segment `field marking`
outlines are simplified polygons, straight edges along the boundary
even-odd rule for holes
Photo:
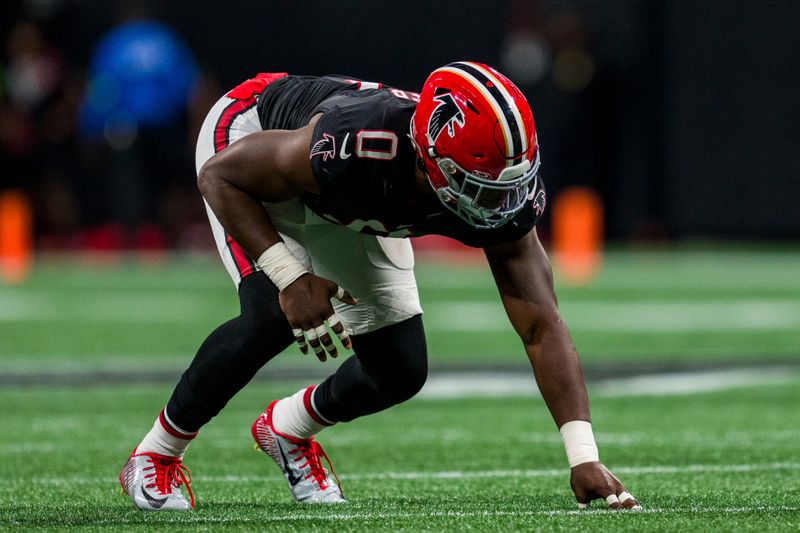
[[[466,471],[439,471],[380,472],[357,474],[343,474],[338,477],[347,480],[381,480],[386,479],[401,480],[464,479],[509,478],[568,477],[569,472],[566,467],[559,469],[498,470]],[[659,475],[721,473],[740,473],[787,470],[800,470],[800,463],[788,462],[784,463],[742,464],[721,465],[701,464],[678,466],[668,466],[662,465],[615,467],[613,472],[628,475]],[[116,478],[98,476],[94,477],[88,476],[37,477],[28,479],[16,476],[14,480],[23,483],[33,483],[47,485],[96,484],[116,482]],[[259,476],[253,475],[193,476],[195,481],[213,483],[259,482],[272,478],[278,478],[280,474],[276,473]]]
[[[761,386],[775,386],[800,383],[800,366],[767,366],[688,372],[675,372],[648,374],[616,379],[590,381],[588,385],[591,397],[618,398],[632,396],[669,396],[697,394]],[[517,373],[477,370],[458,372],[432,372],[423,388],[415,398],[426,400],[443,400],[477,398],[541,397],[532,373],[526,370]],[[79,368],[66,366],[57,370],[73,370],[77,372]],[[110,372],[114,367],[110,365],[102,370]],[[180,372],[178,366],[171,371]]]
[[[800,383],[800,368],[793,366],[771,366],[688,372],[680,372],[649,374],[617,379],[590,381],[588,387],[591,398],[620,398],[636,396],[674,396],[698,394],[763,386],[776,386]],[[429,376],[426,383],[415,399],[430,401],[459,399],[525,397],[542,398],[531,372],[525,370],[517,373],[489,371],[434,372]],[[0,454],[5,453],[0,445]]]
[[[596,435],[601,445],[613,445],[621,447],[643,444],[662,446],[679,444],[685,447],[708,447],[710,442],[706,433],[695,431],[691,432],[680,432],[667,436],[656,438],[647,433],[626,433],[602,432]],[[740,448],[744,446],[781,446],[792,445],[800,439],[800,431],[728,432],[715,436],[712,443],[715,447]],[[397,442],[412,442],[434,445],[461,443],[467,440],[476,441],[484,437],[480,431],[458,431],[446,430],[433,433],[428,430],[410,431],[404,433],[403,439]],[[0,443],[0,457],[24,454],[51,454],[61,449],[59,444],[39,439]],[[360,431],[355,428],[350,428],[347,432],[337,434],[334,441],[337,447],[355,445],[381,445],[385,440],[370,431]],[[516,441],[532,445],[561,446],[561,436],[555,431],[523,432],[516,436]],[[248,446],[240,438],[226,437],[218,435],[209,435],[205,445],[214,450],[241,451]],[[103,451],[106,447],[95,442],[85,444],[82,449],[87,452]],[[87,430],[98,427],[93,418],[85,424]],[[52,425],[52,417],[46,420]]]
[[[188,291],[117,291],[107,290],[101,293],[87,292],[81,295],[79,305],[65,307],[64,298],[62,294],[53,294],[40,290],[23,290],[14,291],[0,291],[0,322],[33,321],[95,323],[112,323],[116,322],[135,323],[192,323],[212,319],[219,316],[220,311],[207,307],[208,297]]]
[[[321,514],[292,514],[280,516],[271,515],[263,518],[246,519],[247,521],[270,522],[284,522],[312,520],[340,521],[353,520],[371,521],[376,520],[422,518],[463,518],[494,517],[568,516],[605,515],[617,513],[652,514],[693,514],[697,513],[710,514],[718,513],[723,514],[743,514],[759,512],[794,512],[800,510],[800,506],[787,506],[758,506],[724,507],[719,508],[694,506],[683,508],[645,508],[635,511],[614,511],[604,508],[580,510],[571,510],[561,509],[534,511],[505,511],[501,510],[471,511],[421,511],[417,512],[401,511],[394,512],[390,511],[376,512]],[[219,522],[237,522],[237,519],[220,517]],[[205,517],[199,521],[205,522]]]
[[[45,357],[38,353],[27,354],[23,352],[3,354],[0,364],[0,373],[11,373],[27,375],[48,374],[78,374],[90,372],[127,373],[141,369],[143,365],[161,370],[182,372],[190,362],[193,354],[188,351],[184,352],[151,352],[147,353],[125,352],[108,352],[87,355],[76,350],[75,352],[47,352]]]
[[[606,300],[601,301],[572,299],[562,301],[562,313],[573,330],[591,332],[650,332],[749,331],[780,331],[800,328],[800,300],[789,298],[753,298],[668,301],[651,298],[632,301]],[[220,312],[205,306],[207,298],[191,292],[142,290],[138,291],[111,291],[82,294],[79,307],[64,308],[63,297],[45,291],[26,289],[13,291],[0,289],[0,322],[33,321],[95,323],[194,323],[213,320]],[[484,301],[462,300],[432,302],[425,306],[426,324],[431,331],[448,331],[511,332],[510,326],[498,299]]]
[[[393,519],[438,518],[464,518],[537,517],[603,516],[618,515],[623,519],[624,515],[701,514],[741,514],[798,512],[800,506],[778,505],[780,506],[765,505],[759,506],[725,507],[703,507],[697,506],[665,508],[646,508],[635,511],[614,511],[602,508],[579,510],[560,509],[533,511],[505,511],[501,510],[483,511],[462,511],[458,510],[442,511],[398,511],[339,513],[326,513],[329,507],[317,514],[305,513],[296,513],[277,515],[270,509],[264,516],[246,517],[210,516],[197,514],[181,515],[180,518],[168,519],[176,516],[164,517],[157,523],[196,524],[231,524],[256,523],[260,525],[271,522],[328,521],[332,522],[353,521],[371,521]],[[142,518],[129,518],[121,516],[115,519],[87,520],[83,525],[101,526],[110,525],[144,525]],[[23,525],[23,522],[11,521],[11,525]]]
[[[577,516],[610,514],[620,512],[607,509],[567,510],[556,509],[539,511],[505,511],[501,510],[485,511],[431,511],[409,512],[410,511],[352,513],[287,515],[266,517],[262,520],[280,522],[306,520],[328,520],[332,521],[347,520],[378,520],[382,519],[430,517],[439,518],[515,517],[538,516]],[[800,506],[752,506],[715,508],[711,507],[693,507],[683,508],[646,508],[636,511],[625,511],[630,513],[659,514],[698,513],[744,514],[758,512],[792,512],[800,510]]]
[[[775,331],[800,328],[800,302],[796,299],[746,298],[748,299],[667,301],[654,299],[627,301],[564,300],[561,304],[561,311],[572,330],[600,332],[656,332],[743,331]],[[426,324],[431,330],[463,332],[472,331],[510,331],[510,325],[499,301],[484,301],[465,300],[430,303],[425,306]]]
[[[645,508],[634,511],[616,511],[605,508],[594,508],[582,510],[557,509],[533,511],[478,510],[472,511],[453,510],[443,511],[400,511],[332,513],[326,511],[339,506],[327,506],[317,514],[303,513],[277,514],[272,509],[263,509],[267,514],[249,517],[211,516],[204,514],[174,514],[160,517],[159,524],[175,523],[180,525],[193,524],[199,525],[214,524],[243,524],[256,523],[262,530],[264,523],[275,522],[279,523],[309,521],[325,521],[332,522],[363,521],[367,522],[391,519],[445,518],[558,517],[568,517],[619,516],[622,521],[626,515],[720,514],[727,515],[762,513],[794,513],[800,510],[800,506],[780,505],[756,505],[757,506],[721,507],[694,506],[663,508]],[[114,519],[87,519],[77,525],[70,519],[70,526],[80,525],[93,526],[134,525],[143,525],[147,522],[136,516],[132,517],[119,516]],[[11,519],[9,525],[26,525],[24,521]],[[50,525],[60,525],[57,521]]]
[[[639,395],[656,396],[685,395],[726,390],[754,386],[792,384],[800,381],[800,370],[796,367],[748,368],[693,372],[662,373],[599,381],[589,384],[589,390],[591,397],[622,397]],[[463,372],[436,374],[431,375],[422,390],[416,397],[424,399],[453,399],[487,397],[540,396],[532,374]]]

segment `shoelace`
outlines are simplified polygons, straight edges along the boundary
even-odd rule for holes
[[[302,443],[298,443],[296,448],[289,450],[290,455],[299,451],[301,456],[306,459],[306,464],[300,466],[302,467],[308,465],[310,469],[310,473],[305,476],[306,479],[313,477],[322,491],[327,487],[327,473],[320,460],[321,456],[325,459],[337,483],[341,493],[341,483],[335,471],[329,458],[320,445],[312,438]]]
[[[190,503],[193,508],[195,504],[193,494],[190,486],[191,482],[191,475],[188,469],[182,464],[180,459],[163,456],[150,456],[152,467],[146,467],[145,470],[155,470],[144,477],[152,481],[145,487],[150,488],[154,487],[162,494],[171,494],[173,485],[177,487],[185,485],[190,497]]]

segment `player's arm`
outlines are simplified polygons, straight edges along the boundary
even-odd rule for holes
[[[559,313],[550,263],[534,229],[517,242],[506,243],[486,248],[485,252],[506,311],[514,328],[522,340],[542,395],[564,439],[572,469],[571,484],[579,503],[585,504],[594,499],[610,497],[609,503],[613,508],[637,506],[636,500],[629,496],[620,482],[599,461],[591,432],[589,404],[581,364],[566,326]],[[614,498],[625,501],[621,504],[614,502]]]
[[[281,240],[261,202],[279,202],[297,197],[304,192],[318,192],[316,182],[312,173],[308,155],[313,123],[299,130],[272,130],[253,133],[234,143],[210,158],[203,166],[198,174],[198,186],[204,198],[225,229],[245,250],[251,257],[257,258],[268,248]]]
[[[305,192],[319,192],[309,161],[309,146],[316,116],[308,125],[297,130],[273,130],[253,133],[239,140],[212,156],[198,172],[198,186],[204,198],[226,231],[256,262],[280,290],[280,305],[292,328],[301,351],[307,352],[306,339],[320,360],[325,361],[327,353],[336,358],[337,352],[324,325],[326,320],[346,347],[350,348],[350,341],[340,320],[334,313],[330,301],[331,296],[353,305],[355,300],[331,281],[311,274],[293,257],[279,235],[262,203],[287,201]]]

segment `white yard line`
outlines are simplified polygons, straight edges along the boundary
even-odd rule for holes
[[[568,473],[567,468],[557,469],[455,471],[420,471],[398,472],[380,472],[344,475],[339,476],[346,480],[379,480],[383,479],[406,480],[465,479],[567,477]],[[800,462],[715,465],[713,464],[700,464],[679,466],[661,465],[615,467],[614,472],[627,475],[665,475],[715,473],[740,473],[787,470],[792,471],[800,471]],[[19,479],[20,482],[48,485],[97,484],[114,482],[117,478],[107,477],[78,476],[46,477],[42,476],[28,479]],[[193,476],[196,481],[203,483],[229,483],[260,482],[278,475],[277,471],[272,475],[257,476],[259,475]]]
[[[415,472],[396,472],[347,475],[339,476],[343,479],[359,480],[364,479],[406,479],[410,480],[427,479],[463,479],[486,478],[506,478],[567,477],[566,469],[541,469],[539,470],[505,470],[471,471]],[[631,475],[642,474],[716,473],[765,471],[780,470],[800,470],[800,463],[769,463],[767,464],[707,465],[663,466],[614,467],[614,471],[623,474]]]
[[[800,368],[793,366],[768,366],[690,372],[657,373],[590,382],[589,389],[591,397],[662,396],[688,395],[752,387],[800,383]],[[541,397],[531,371],[525,370],[516,373],[478,370],[459,372],[433,372],[416,398],[426,400],[444,400],[478,398]],[[48,370],[81,372],[82,366],[65,365],[61,366],[48,366]],[[99,369],[105,371],[120,370],[113,364],[107,364]],[[147,358],[148,364],[153,360]]]
[[[263,524],[271,522],[323,521],[332,522],[361,521],[372,521],[392,519],[438,518],[523,517],[548,517],[605,515],[622,512],[601,508],[584,510],[513,511],[494,510],[490,511],[428,511],[422,510],[418,512],[400,511],[341,513],[327,514],[306,514],[300,513],[280,514],[270,511],[268,515],[253,517],[220,517],[200,515],[181,517],[180,524],[228,524],[257,523],[257,529],[263,529]],[[777,506],[709,507],[694,506],[683,508],[647,508],[637,511],[624,511],[624,513],[663,515],[682,514],[736,514],[794,512],[800,511],[800,506]],[[104,525],[141,524],[141,519],[131,519],[120,516],[119,519],[112,519],[92,521],[93,526]],[[451,523],[448,527],[453,528]]]
[[[688,395],[758,386],[791,384],[800,382],[800,366],[766,366],[690,372],[673,372],[649,374],[590,382],[589,389],[592,397],[658,396]],[[428,400],[441,400],[473,398],[540,397],[532,372],[526,369],[516,373],[485,370],[454,372],[432,372],[423,388],[416,398]],[[96,368],[81,362],[64,359],[61,364],[46,364],[46,370],[53,372],[82,372],[88,369],[107,372],[127,370],[130,359],[121,356],[98,362]],[[182,368],[170,363],[169,355],[164,354],[157,358],[149,357],[144,359],[149,365],[177,371]],[[11,364],[4,370],[12,368],[18,372],[29,372],[33,374],[41,370],[41,362],[16,366]]]
[[[270,515],[262,520],[252,519],[259,522],[288,522],[310,520],[341,521],[355,520],[362,521],[368,521],[392,519],[435,518],[522,517],[545,516],[577,516],[605,514],[613,512],[607,509],[599,508],[584,510],[513,511],[494,510],[490,511],[421,511],[417,512],[401,511],[324,514],[306,514]],[[745,506],[741,507],[727,507],[647,508],[637,511],[630,511],[634,513],[657,514],[737,514],[783,512],[794,512],[800,510],[800,506]],[[236,522],[239,520],[222,518],[218,522]]]
[[[776,367],[765,369],[737,369],[695,372],[669,373],[637,376],[628,378],[605,380],[592,387],[593,395],[598,397],[655,396],[686,395],[743,388],[755,386],[792,384],[800,381],[800,369],[793,367]]]
[[[186,352],[162,352],[158,353],[110,352],[87,355],[77,352],[49,352],[45,355],[37,354],[13,353],[2,354],[0,361],[0,373],[18,374],[35,376],[45,374],[77,374],[95,372],[102,372],[126,374],[141,371],[144,363],[150,369],[158,371],[171,371],[182,372],[192,359],[194,353]]]
[[[600,381],[590,384],[590,392],[592,397],[620,397],[638,395],[658,396],[683,395],[734,389],[752,386],[790,384],[800,381],[800,369],[793,367],[758,368],[689,372],[663,373]],[[512,374],[508,373],[448,373],[431,375],[417,398],[432,399],[450,399],[484,397],[540,396],[532,375],[528,373]]]
[[[117,322],[146,323],[159,323],[164,322],[189,323],[219,316],[219,312],[207,306],[207,298],[200,294],[190,292],[164,291],[115,291],[107,290],[95,293],[88,291],[78,297],[68,309],[64,307],[64,297],[60,294],[50,294],[45,291],[28,289],[21,289],[14,292],[7,290],[0,290],[0,322],[32,321],[100,323]]]
[[[800,301],[793,299],[752,299],[667,301],[659,300],[615,301],[563,300],[560,309],[571,329],[578,331],[617,332],[698,332],[710,330],[719,331],[770,331],[800,328]],[[490,331],[510,331],[509,322],[498,301],[484,301],[465,300],[433,303],[425,305],[425,322],[431,331],[483,332]]]
[[[788,298],[739,298],[727,300],[698,300],[666,301],[653,298],[633,301],[567,299],[562,302],[562,312],[572,330],[592,332],[633,332],[772,331],[800,329],[800,300]],[[206,298],[195,293],[172,291],[108,291],[81,295],[75,306],[65,309],[61,297],[43,291],[22,289],[14,291],[0,289],[0,322],[35,321],[69,321],[87,323],[191,323],[219,317],[218,312],[205,306]],[[438,301],[425,305],[426,325],[430,331],[479,332],[511,332],[510,325],[498,299],[484,301],[468,300]]]
[[[182,515],[174,520],[179,524],[218,525],[232,524],[236,525],[253,523],[256,530],[264,530],[264,523],[276,523],[311,521],[342,522],[353,521],[370,522],[391,519],[444,518],[544,517],[597,516],[620,514],[620,519],[624,520],[625,514],[672,515],[720,514],[729,515],[759,513],[792,513],[800,511],[800,506],[780,505],[763,505],[765,506],[717,507],[699,506],[664,508],[646,508],[636,511],[613,511],[603,508],[580,510],[510,511],[497,510],[489,511],[431,511],[421,510],[417,512],[401,511],[338,513],[327,513],[332,507],[327,507],[318,514],[302,513],[279,514],[272,510],[263,515],[249,517],[221,516],[210,516],[206,514],[192,514]],[[137,517],[132,518],[121,515],[113,519],[91,520],[90,526],[142,525],[142,519]],[[448,528],[452,530],[452,524],[448,524]]]

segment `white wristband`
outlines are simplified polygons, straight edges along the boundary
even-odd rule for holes
[[[284,242],[278,242],[263,252],[256,262],[258,266],[270,279],[280,291],[284,290],[286,287],[297,279],[308,272],[304,266],[293,256]]]
[[[593,435],[591,423],[584,421],[577,420],[568,422],[561,426],[560,431],[564,444],[570,468],[588,462],[599,461],[599,456],[596,444]]]

